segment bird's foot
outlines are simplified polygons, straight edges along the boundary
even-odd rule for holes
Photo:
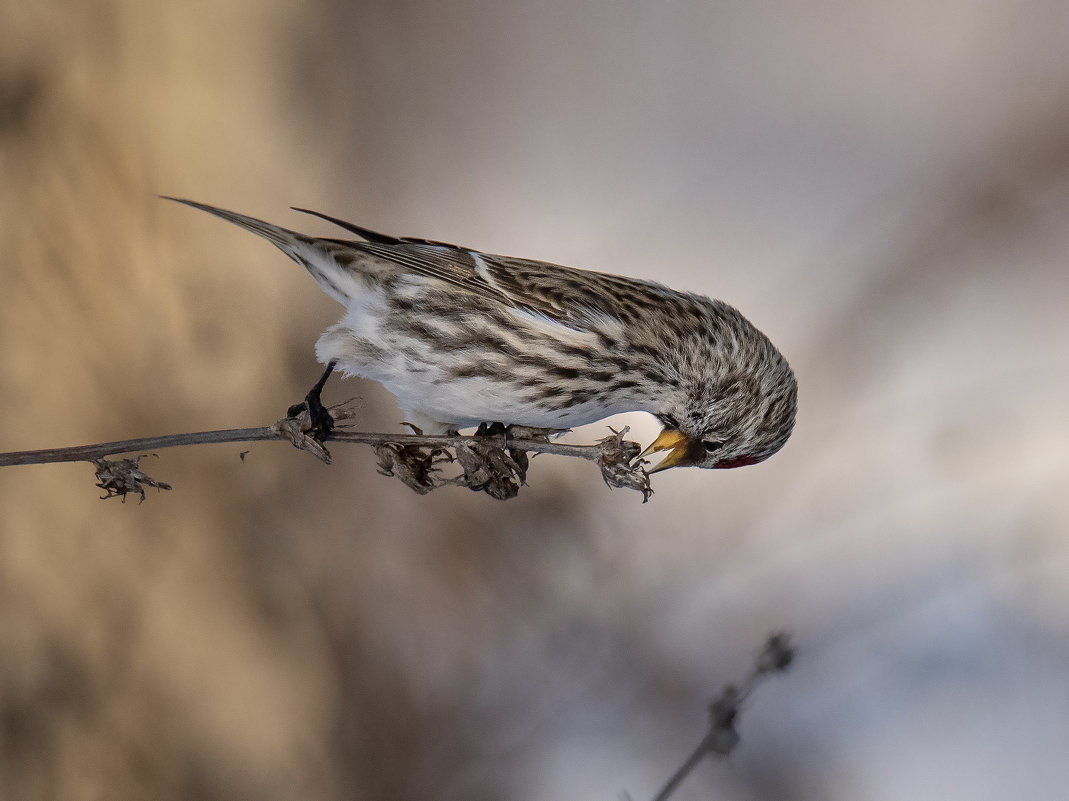
[[[326,441],[330,436],[336,425],[334,417],[321,401],[321,393],[325,383],[335,368],[335,362],[331,361],[321,377],[308,393],[303,401],[290,406],[287,411],[288,417],[295,418],[306,410],[309,420],[307,429],[311,436],[320,442]]]
[[[518,440],[536,440],[548,442],[552,436],[559,435],[567,432],[571,429],[561,429],[534,427],[517,424],[505,425],[500,422],[487,423],[483,421],[475,432],[475,437],[488,439],[501,438],[501,446],[503,450],[513,451],[512,443]]]
[[[321,442],[326,441],[335,428],[335,421],[332,414],[322,403],[318,397],[308,396],[304,401],[290,406],[286,412],[289,417],[294,418],[307,411],[309,419],[309,426],[308,431],[313,437]]]
[[[484,422],[479,425],[474,436],[488,439],[498,437],[502,438],[503,442],[503,448],[508,449],[510,433],[510,427],[506,427],[503,423],[499,422],[488,423]]]

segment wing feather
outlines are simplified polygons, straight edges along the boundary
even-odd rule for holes
[[[506,307],[537,315],[573,328],[602,328],[608,319],[619,323],[622,302],[639,305],[653,293],[672,293],[668,289],[652,282],[566,267],[546,262],[483,253],[440,241],[383,234],[319,212],[294,207],[298,211],[319,217],[363,238],[364,242],[332,240],[418,275],[440,281]]]

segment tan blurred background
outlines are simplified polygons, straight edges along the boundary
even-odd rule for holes
[[[660,280],[734,302],[782,347],[801,379],[800,424],[787,449],[762,466],[719,474],[679,471],[657,476],[653,501],[606,488],[590,465],[542,456],[519,499],[502,504],[457,488],[421,498],[376,472],[370,450],[338,446],[330,468],[280,443],[163,450],[147,469],[176,488],[139,504],[100,501],[86,464],[5,468],[0,473],[0,797],[7,799],[571,799],[649,798],[701,735],[707,698],[742,672],[765,634],[786,627],[801,647],[797,669],[761,688],[740,723],[744,742],[729,763],[702,765],[675,797],[772,799],[1063,798],[1069,748],[1069,6],[1059,0],[744,3],[486,2],[0,2],[0,451],[272,422],[318,375],[312,343],[340,311],[295,264],[247,233],[154,196],[183,195],[323,234],[331,228],[287,210],[307,206],[387,231]],[[398,430],[399,412],[380,387],[354,381],[328,389],[331,400],[360,395],[368,430]]]

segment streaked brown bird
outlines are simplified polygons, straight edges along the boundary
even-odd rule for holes
[[[307,399],[311,411],[322,410],[318,394],[333,369],[373,379],[395,395],[407,421],[428,433],[445,433],[487,422],[563,430],[631,410],[653,413],[666,426],[646,452],[669,451],[655,470],[687,465],[727,469],[761,462],[782,448],[792,432],[796,411],[797,384],[788,363],[771,342],[736,309],[720,301],[641,280],[486,253],[441,242],[385,235],[314,211],[295,209],[328,220],[361,239],[314,238],[230,211],[187,200],[168,198],[221,217],[269,240],[312,275],[325,292],[347,308],[343,318],[320,337],[315,354],[328,368]]]

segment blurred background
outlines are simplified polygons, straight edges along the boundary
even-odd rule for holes
[[[175,490],[137,502],[100,501],[87,464],[4,468],[0,474],[0,797],[14,799],[602,799],[651,797],[704,733],[706,701],[745,672],[765,636],[785,628],[801,648],[795,669],[761,686],[739,723],[743,741],[729,762],[703,762],[674,799],[1049,799],[1065,797],[1069,729],[1069,5],[1057,0],[831,2],[457,2],[184,2],[3,0],[0,20],[0,451],[271,423],[319,376],[312,343],[341,309],[267,242],[155,195],[187,196],[321,235],[336,232],[287,208],[305,205],[380,230],[657,280],[727,300],[742,309],[789,357],[801,382],[798,428],[787,448],[762,466],[714,474],[684,469],[655,476],[653,500],[607,488],[589,463],[540,456],[520,497],[503,504],[459,488],[420,497],[377,473],[370,449],[338,445],[329,468],[281,443],[163,450],[144,465]],[[328,401],[359,396],[364,430],[400,431],[395,402],[377,385],[353,381],[330,384]],[[648,443],[657,427],[635,415],[632,432]]]

